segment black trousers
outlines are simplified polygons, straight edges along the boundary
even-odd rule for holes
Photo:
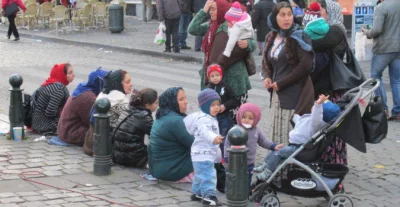
[[[16,15],[11,15],[7,17],[9,22],[8,36],[11,36],[11,34],[14,34],[15,38],[19,38],[19,34],[17,28],[15,24],[15,21]]]
[[[176,19],[165,19],[166,33],[166,37],[165,48],[169,50],[171,49],[171,35],[172,37],[172,45],[174,49],[179,50],[179,35],[178,37],[179,25],[180,17]]]

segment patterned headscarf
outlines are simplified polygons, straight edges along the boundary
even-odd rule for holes
[[[338,3],[334,2],[331,0],[325,0],[326,4],[326,10],[328,14],[328,19],[327,23],[331,26],[335,25],[340,26],[345,32],[345,27],[343,23],[344,21],[342,11],[340,6]]]
[[[117,90],[125,94],[125,92],[123,88],[122,81],[123,81],[122,78],[121,74],[122,70],[120,69],[118,70],[109,72],[105,77],[105,81],[106,81],[102,92],[106,94],[108,94],[113,90]]]
[[[180,87],[172,87],[170,88],[169,88],[164,92],[160,95],[159,100],[159,108],[156,113],[156,119],[160,119],[163,116],[167,114],[171,111],[173,111],[183,116],[186,116],[186,114],[180,112],[178,101],[177,99],[178,93],[180,90],[184,90]]]

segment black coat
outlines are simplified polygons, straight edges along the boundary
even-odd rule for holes
[[[251,16],[252,20],[252,24],[254,29],[257,29],[257,41],[260,42],[264,42],[265,40],[266,35],[271,31],[269,27],[268,26],[268,16],[272,11],[275,4],[272,0],[260,0],[259,2],[255,4],[254,9],[254,11]]]
[[[221,99],[221,105],[222,103],[225,107],[225,111],[221,114],[228,114],[231,109],[235,109],[239,104],[239,100],[234,95],[232,88],[224,83],[222,80],[220,83],[216,85],[210,82],[206,87],[216,91],[219,95]]]
[[[114,130],[113,135],[113,145],[112,158],[114,162],[122,165],[136,167],[143,167],[147,162],[147,147],[144,143],[144,138],[145,134],[149,135],[153,124],[153,119],[152,115],[150,111],[146,109],[137,107],[130,107],[130,108],[122,112],[119,118],[117,126]]]

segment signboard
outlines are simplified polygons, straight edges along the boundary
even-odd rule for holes
[[[355,5],[354,6],[353,10],[352,31],[352,41],[351,45],[354,50],[355,44],[354,46],[355,40],[355,36],[356,32],[362,32],[361,28],[371,28],[373,24],[375,7],[374,4],[368,3],[359,3]]]

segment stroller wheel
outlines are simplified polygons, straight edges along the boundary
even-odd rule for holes
[[[271,187],[269,183],[263,182],[265,183],[258,184],[254,189],[252,194],[249,198],[249,200],[256,203],[260,203],[262,199],[265,195],[267,195],[271,194],[276,195],[276,193],[275,189]]]
[[[261,201],[261,206],[264,207],[280,207],[280,202],[277,196],[272,194],[267,194],[269,195],[265,195]]]
[[[341,194],[336,194],[338,195],[335,195],[330,199],[328,207],[352,207],[354,206],[353,203],[349,197],[345,195]]]

